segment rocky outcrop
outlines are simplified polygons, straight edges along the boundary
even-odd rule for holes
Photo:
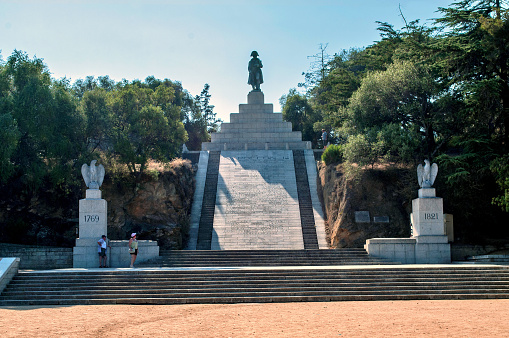
[[[181,249],[186,238],[195,186],[194,169],[189,160],[176,159],[164,170],[148,172],[135,180],[129,175],[117,175],[113,177],[107,173],[101,189],[102,197],[108,202],[108,238],[113,239],[127,239],[131,232],[139,232],[139,239],[157,240],[161,249]],[[64,198],[60,193],[47,191],[37,196],[22,199],[13,193],[0,201],[0,241],[21,244],[73,247],[75,243],[78,214],[78,200],[84,197],[84,186]]]
[[[319,193],[324,205],[331,247],[336,248],[346,248],[363,247],[367,238],[410,237],[410,225],[411,201],[418,189],[414,171],[406,168],[392,168],[388,167],[376,169],[361,169],[355,176],[347,178],[342,164],[328,166],[320,161],[319,168]],[[370,221],[366,223],[357,223],[355,217],[355,211],[369,211]],[[388,216],[389,223],[374,222],[374,216]]]
[[[112,239],[127,239],[131,231],[139,234],[138,238],[156,240],[162,249],[181,249],[188,232],[190,213],[195,186],[194,171],[189,161],[181,161],[180,163],[173,165],[171,169],[151,175],[145,175],[135,184],[120,186],[114,183],[103,185],[103,196],[108,202],[108,236]]]

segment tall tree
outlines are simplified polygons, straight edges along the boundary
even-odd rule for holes
[[[15,51],[8,59],[4,72],[11,84],[10,94],[10,114],[15,119],[19,132],[19,142],[12,156],[12,160],[15,165],[21,181],[31,189],[37,188],[47,174],[56,170],[61,174],[66,171],[62,168],[72,165],[68,160],[78,158],[82,150],[81,144],[84,128],[84,117],[76,110],[76,104],[70,94],[65,81],[59,82],[52,81],[50,74],[42,59],[35,58],[31,60],[26,53]],[[60,182],[62,178],[55,174],[53,178]]]
[[[438,9],[444,16],[435,21],[444,28],[443,38],[436,41],[435,47],[438,52],[437,58],[444,70],[444,77],[448,79],[450,84],[462,91],[467,98],[468,108],[473,132],[480,132],[500,139],[500,143],[504,145],[505,151],[509,151],[509,14],[506,2],[498,0],[465,0],[454,3],[451,7]]]
[[[292,131],[301,131],[303,140],[312,141],[313,145],[316,146],[321,135],[321,133],[316,133],[313,128],[315,122],[319,121],[319,117],[312,108],[305,95],[298,93],[296,89],[291,89],[288,94],[284,95],[280,98],[280,103],[282,107],[282,114],[284,120],[292,123]]]
[[[136,81],[130,83],[111,93],[111,109],[113,113],[113,125],[111,136],[114,153],[118,155],[121,161],[126,164],[132,173],[138,175],[146,170],[149,159],[153,159],[163,162],[167,162],[179,154],[183,143],[187,140],[187,135],[183,124],[180,119],[179,111],[174,110],[171,103],[174,93],[173,89],[161,84],[154,90]]]
[[[207,125],[207,133],[213,132],[217,132],[219,128],[219,124],[223,121],[217,118],[217,113],[213,112],[214,106],[210,104],[210,100],[211,96],[209,92],[210,88],[210,84],[205,84],[203,89],[199,96],[196,97],[196,101],[198,102],[201,112],[203,118]]]
[[[462,133],[456,136],[454,145],[460,152],[460,156],[443,156],[444,165],[450,165],[449,181],[457,187],[466,187],[463,191],[474,188],[469,186],[472,177],[477,177],[478,182],[483,182],[483,187],[472,193],[480,197],[480,191],[493,192],[492,181],[496,180],[499,185],[499,196],[495,198],[495,203],[507,210],[504,203],[507,192],[507,182],[503,177],[509,170],[509,163],[505,160],[509,151],[509,13],[507,1],[493,0],[461,0],[448,7],[439,9],[443,16],[435,21],[445,31],[434,45],[435,59],[443,70],[443,77],[454,90],[461,94],[465,105],[464,112],[465,127]]]

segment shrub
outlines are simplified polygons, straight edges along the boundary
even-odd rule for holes
[[[329,145],[323,153],[321,159],[327,165],[342,162],[343,158],[343,147],[340,145]]]

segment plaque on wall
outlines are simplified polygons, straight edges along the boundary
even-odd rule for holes
[[[358,223],[370,223],[370,216],[369,211],[356,211],[355,214],[355,222]]]

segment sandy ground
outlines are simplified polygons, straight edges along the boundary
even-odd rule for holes
[[[457,300],[453,301],[395,301],[361,302],[287,303],[265,304],[199,305],[141,306],[101,306],[37,307],[0,307],[0,337],[48,337],[59,336],[82,337],[243,337],[380,337],[384,336],[407,337],[425,336],[432,337],[509,337],[509,300],[476,300],[468,301]]]

